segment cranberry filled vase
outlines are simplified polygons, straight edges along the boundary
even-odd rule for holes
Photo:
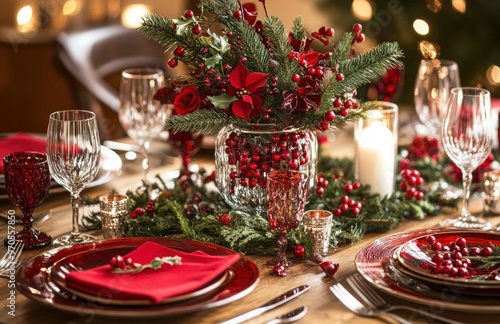
[[[267,212],[267,174],[272,170],[297,170],[307,174],[309,195],[315,192],[317,176],[317,166],[318,144],[315,132],[298,128],[290,128],[284,129],[280,126],[272,124],[252,124],[244,126],[228,125],[221,130],[216,138],[215,151],[216,185],[225,200],[233,209],[263,215]]]

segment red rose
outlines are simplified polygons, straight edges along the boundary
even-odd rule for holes
[[[182,88],[178,94],[176,95],[173,103],[175,111],[178,115],[185,115],[201,107],[202,100],[201,99],[196,86],[192,85],[189,85]]]

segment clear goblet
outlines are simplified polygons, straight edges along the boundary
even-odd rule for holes
[[[304,172],[289,170],[273,170],[267,176],[267,192],[268,198],[267,217],[272,231],[277,231],[281,234],[278,242],[279,246],[278,257],[268,261],[267,265],[271,266],[280,265],[286,268],[290,267],[294,264],[286,258],[287,234],[290,230],[298,227],[302,220],[307,197],[308,187],[307,176]]]
[[[472,173],[487,157],[491,151],[493,140],[493,131],[490,113],[491,107],[490,93],[486,90],[478,88],[469,88],[456,88],[452,89],[447,112],[443,122],[441,132],[443,147],[445,151],[452,161],[461,169],[462,173],[464,191],[463,198],[463,204],[461,213],[457,218],[447,219],[439,223],[444,227],[450,227],[484,229],[490,229],[492,225],[483,218],[479,216],[473,216],[468,210],[470,194],[470,188],[472,180]]]
[[[417,114],[422,123],[426,126],[433,137],[437,138],[439,143],[441,143],[440,135],[441,126],[447,107],[447,102],[450,96],[450,92],[452,88],[460,87],[460,79],[458,66],[456,62],[448,60],[438,59],[421,60],[416,78],[414,92],[414,101]],[[443,193],[443,197],[448,198],[457,198],[462,194],[461,190],[452,186],[445,181],[444,177],[442,177],[432,185],[432,190]],[[442,144],[439,144],[439,159],[442,160],[444,153]]]
[[[71,194],[72,210],[72,229],[71,234],[62,236],[54,240],[54,246],[62,246],[89,242],[96,239],[92,236],[79,233],[79,215],[80,193],[85,187],[89,183],[95,178],[99,170],[100,150],[101,149],[99,135],[95,114],[89,111],[75,110],[53,112],[50,116],[47,133],[47,155],[48,163],[52,177]]]
[[[119,120],[126,133],[140,145],[142,157],[142,167],[144,171],[144,181],[149,186],[150,181],[148,172],[149,168],[149,159],[150,141],[158,136],[164,128],[166,117],[166,110],[158,100],[154,100],[153,97],[157,90],[165,86],[165,82],[163,70],[155,68],[133,68],[122,71],[120,90],[120,96]]]
[[[24,249],[32,249],[47,246],[52,240],[51,236],[43,232],[34,229],[32,214],[35,207],[39,205],[49,195],[50,183],[51,180],[46,155],[42,153],[23,151],[9,154],[4,157],[5,175],[5,186],[10,201],[20,208],[23,214],[23,221],[24,229],[14,234],[14,240],[24,242]]]

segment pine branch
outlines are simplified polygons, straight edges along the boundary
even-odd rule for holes
[[[247,59],[247,68],[251,71],[256,71],[264,73],[269,73],[270,65],[270,53],[266,48],[259,34],[257,34],[253,28],[244,21],[240,26],[240,31],[242,39],[241,44],[244,55]]]
[[[285,27],[282,22],[278,17],[272,16],[265,19],[263,32],[264,36],[267,37],[272,47],[271,50],[280,65],[280,69],[282,69],[284,64],[290,61],[288,58],[288,54],[292,49],[290,45],[287,40]]]
[[[362,85],[370,82],[377,77],[383,75],[387,69],[393,68],[401,64],[399,58],[403,57],[403,54],[397,43],[391,42],[393,43],[383,43],[366,52],[361,53],[350,59],[339,63],[339,72],[343,73],[345,78],[344,81],[336,83],[332,89],[328,89],[333,93],[341,93],[353,91]]]
[[[355,35],[351,32],[348,32],[344,33],[341,39],[333,52],[333,54],[329,61],[327,65],[330,67],[334,67],[334,65],[340,62],[342,62],[349,59],[351,47],[352,47],[352,43],[354,36]]]
[[[303,20],[301,16],[299,16],[294,19],[292,29],[292,33],[295,39],[303,39],[307,36],[306,35],[303,25]]]
[[[216,133],[225,126],[232,123],[239,123],[236,117],[228,117],[224,111],[219,109],[201,109],[185,115],[183,116],[177,115],[173,116],[166,120],[166,128],[176,131],[187,131],[197,133],[212,134]]]

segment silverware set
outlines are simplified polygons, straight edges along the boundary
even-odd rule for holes
[[[367,281],[358,274],[351,277],[347,278],[347,282],[351,288],[355,291],[364,304],[362,303],[340,283],[331,286],[330,289],[337,298],[348,308],[353,312],[360,316],[367,317],[377,317],[383,319],[391,318],[402,324],[408,324],[413,322],[391,312],[397,310],[404,310],[417,313],[429,319],[440,321],[444,323],[455,324],[465,324],[462,322],[454,320],[417,308],[404,305],[392,305],[388,302],[371,287]]]
[[[237,324],[242,323],[260,315],[285,303],[301,295],[309,290],[310,286],[306,285],[301,285],[282,294],[274,298],[268,302],[257,308],[249,311],[245,313],[221,323],[219,324]],[[307,307],[303,306],[292,311],[277,317],[270,321],[265,324],[274,324],[292,322],[297,320],[303,317],[307,311]]]

